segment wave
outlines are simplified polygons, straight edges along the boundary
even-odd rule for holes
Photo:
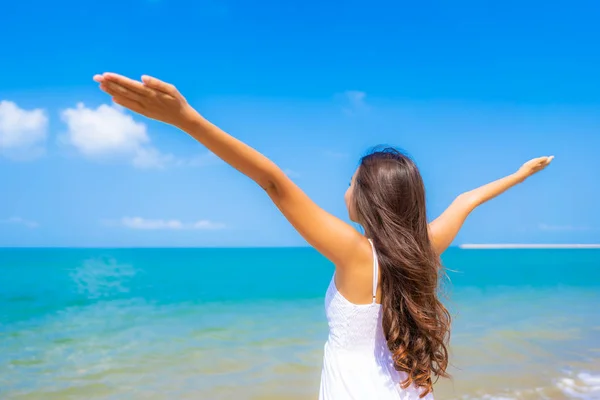
[[[600,372],[596,373],[585,371],[578,372],[566,371],[564,375],[553,380],[543,387],[540,387],[509,391],[492,394],[488,393],[483,393],[464,395],[458,399],[465,400],[538,400],[543,399],[552,400],[556,399],[593,400],[600,400]]]
[[[564,395],[572,399],[595,400],[600,399],[600,374],[594,374],[587,372],[580,372],[576,374],[569,373],[567,377],[563,377],[557,381],[556,386]]]

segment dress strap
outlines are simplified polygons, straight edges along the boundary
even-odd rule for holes
[[[373,276],[372,295],[373,303],[376,303],[376,298],[378,283],[378,269],[379,271],[378,260],[376,250],[373,242],[372,239],[368,239],[371,245],[373,253]]]

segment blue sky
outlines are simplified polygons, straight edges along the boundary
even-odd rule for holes
[[[600,194],[600,24],[600,4],[594,1],[434,1],[415,3],[385,1],[259,1],[108,0],[101,3],[33,0],[6,3],[0,16],[0,34],[3,38],[0,69],[0,246],[292,246],[305,244],[256,185],[216,159],[182,132],[114,108],[91,79],[94,73],[113,71],[136,77],[146,73],[173,82],[206,117],[274,159],[324,208],[346,219],[343,194],[359,158],[369,147],[382,143],[400,146],[415,158],[426,180],[430,218],[435,217],[460,193],[515,171],[524,161],[537,156],[554,154],[557,158],[546,171],[474,212],[455,243],[600,243],[600,214],[596,208]]]

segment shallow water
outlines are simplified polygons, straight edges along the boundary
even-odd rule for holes
[[[312,249],[96,249],[8,250],[0,251],[0,399],[232,399],[308,399],[317,397],[323,343],[328,335],[322,299],[332,272],[332,266]],[[440,380],[435,389],[439,399],[600,399],[600,250],[465,250],[451,249],[444,257],[445,266],[451,270],[447,304],[454,317],[451,356],[453,381]]]

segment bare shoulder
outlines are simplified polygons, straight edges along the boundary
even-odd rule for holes
[[[373,266],[374,260],[373,247],[367,238],[361,235],[360,239],[356,241],[352,261],[342,268],[336,267],[335,283],[338,290],[346,299],[355,304],[370,304],[372,300]]]

